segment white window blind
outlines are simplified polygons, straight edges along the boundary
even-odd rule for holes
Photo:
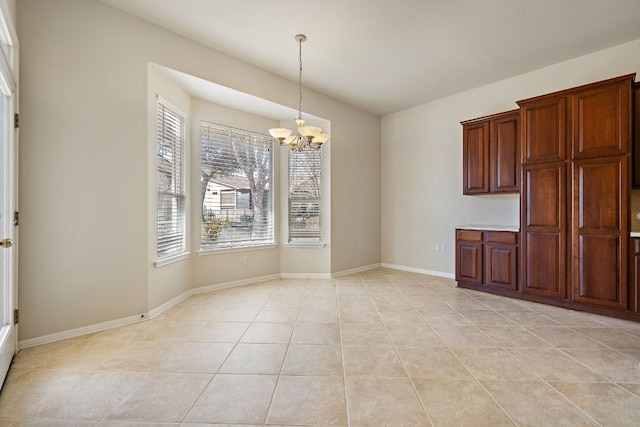
[[[207,122],[201,122],[201,248],[205,250],[230,247],[240,247],[274,243],[274,225],[272,183],[273,178],[272,165],[273,138],[267,135]]]
[[[302,151],[290,151],[289,156],[289,241],[321,241],[321,231],[320,211],[321,197],[321,151],[309,148]]]
[[[185,144],[185,119],[182,115],[167,105],[163,100],[159,99],[157,106],[157,174],[158,195],[157,216],[157,257],[162,259],[185,252],[185,176],[184,158]]]

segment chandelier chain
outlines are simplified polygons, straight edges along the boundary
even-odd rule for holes
[[[322,133],[321,127],[305,125],[305,120],[302,119],[302,100],[303,96],[302,79],[303,66],[302,59],[302,44],[306,39],[305,34],[298,34],[294,37],[299,44],[299,67],[298,82],[299,92],[298,117],[296,120],[297,132],[286,128],[273,128],[269,130],[270,135],[277,139],[282,146],[289,146],[291,150],[302,151],[307,148],[319,150],[323,144],[329,139],[330,135],[327,133]]]
[[[302,103],[302,43],[303,39],[299,39],[299,110],[298,119],[302,119],[301,113]]]

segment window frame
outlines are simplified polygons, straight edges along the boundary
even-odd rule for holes
[[[306,147],[301,151],[297,151],[293,150],[288,153],[287,160],[287,176],[288,180],[287,193],[287,241],[289,246],[293,246],[297,245],[304,246],[324,246],[323,225],[323,195],[324,191],[323,184],[323,160],[322,150],[318,150],[310,147]],[[304,159],[307,155],[303,156],[302,153],[308,153],[318,157],[313,161],[317,163],[317,175],[314,177],[310,176],[306,179],[313,179],[317,181],[311,187],[317,187],[317,197],[292,197],[294,190],[292,180],[295,179],[292,175],[292,161],[296,161],[300,157],[304,157],[299,160],[307,162],[311,159]],[[315,231],[315,235],[311,233],[296,233],[292,224],[293,218],[295,214],[292,210],[292,202],[304,203],[305,200],[317,204],[318,216],[317,230]],[[303,234],[309,234],[304,237]]]
[[[187,114],[166,99],[158,95],[156,102],[156,226],[156,267],[186,258],[188,254],[187,247],[187,216],[188,208],[187,185],[187,161],[186,155],[187,127]],[[163,213],[162,201],[167,199],[171,202],[170,206],[175,206],[176,213],[171,212],[171,228],[177,230],[170,233],[164,233],[160,232],[161,224],[160,218]],[[172,166],[163,168],[160,162],[160,156],[161,142],[177,138],[177,142],[169,142],[171,158],[179,159],[179,163]],[[170,170],[169,180],[175,191],[168,190],[161,187],[162,183],[161,174],[166,173]],[[172,236],[178,240],[178,245],[162,244],[160,240],[167,239],[171,240]],[[171,129],[177,126],[170,126],[165,133],[165,123],[169,120],[178,124],[177,129]],[[171,135],[167,137],[167,133],[179,131],[177,135]],[[163,249],[166,245],[167,251]]]
[[[242,129],[205,120],[200,120],[200,144],[199,167],[202,180],[202,171],[204,159],[203,154],[203,149],[206,137],[203,131],[205,127],[221,131],[236,132],[243,135],[253,135],[262,139],[266,146],[266,153],[268,153],[268,178],[266,182],[269,189],[266,203],[264,207],[266,223],[266,236],[253,241],[253,235],[249,240],[223,241],[218,244],[204,242],[203,219],[204,202],[199,204],[199,247],[198,254],[203,255],[225,251],[240,251],[273,247],[277,246],[275,227],[276,222],[275,197],[274,185],[275,181],[275,154],[273,138],[269,135],[246,129]],[[219,190],[220,211],[239,210],[222,207],[223,193],[231,190]],[[238,200],[237,188],[233,197],[236,204]],[[244,210],[254,210],[252,199],[249,208]],[[216,178],[210,177],[211,182]]]

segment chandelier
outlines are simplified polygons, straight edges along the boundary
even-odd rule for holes
[[[320,149],[323,143],[327,141],[330,135],[326,133],[322,133],[322,129],[314,126],[305,126],[305,120],[302,119],[302,58],[302,42],[306,41],[306,36],[303,34],[296,34],[295,39],[299,44],[299,77],[298,81],[299,93],[299,99],[298,118],[295,120],[297,124],[297,134],[290,129],[284,128],[273,128],[269,130],[270,135],[279,141],[281,146],[289,146],[291,150],[296,150],[301,151],[308,146],[315,149]]]

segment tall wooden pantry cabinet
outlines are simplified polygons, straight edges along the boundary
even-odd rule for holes
[[[521,292],[537,298],[563,300],[570,306],[574,304],[626,310],[627,306],[629,207],[633,74],[564,91],[519,101],[522,133],[521,138],[522,181],[521,202]]]

